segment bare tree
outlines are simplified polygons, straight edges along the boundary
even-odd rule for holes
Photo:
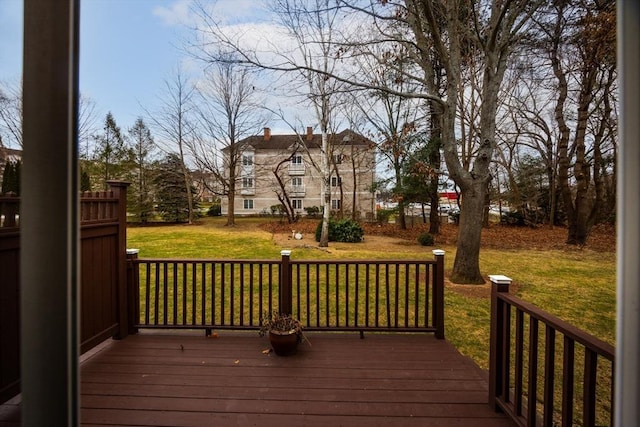
[[[271,44],[274,49],[271,53],[271,59],[282,65],[274,65],[263,61],[257,51],[250,47],[242,45],[237,36],[228,34],[201,3],[196,4],[196,12],[203,21],[202,33],[207,37],[193,46],[196,50],[195,55],[209,62],[229,61],[228,55],[223,55],[207,50],[212,37],[224,51],[234,53],[232,61],[246,66],[287,73],[291,83],[288,87],[289,91],[304,88],[303,94],[308,100],[319,126],[322,140],[320,164],[313,164],[322,177],[321,194],[323,209],[322,231],[319,246],[324,247],[328,246],[328,226],[330,211],[330,172],[331,150],[329,138],[336,102],[336,98],[341,82],[329,76],[335,75],[337,60],[334,55],[337,46],[334,38],[338,34],[335,27],[339,16],[339,9],[335,8],[333,0],[311,0],[307,1],[287,0],[279,0],[268,3],[278,19],[280,27],[286,35],[288,43],[286,47],[278,48]]]
[[[269,59],[265,59],[240,42],[241,36],[230,36],[214,23],[208,27],[210,37],[239,54],[239,61],[249,65],[287,73],[311,73],[324,82],[345,82],[362,88],[381,89],[403,96],[431,100],[437,105],[444,157],[450,177],[455,181],[462,191],[462,208],[460,220],[458,244],[451,280],[462,283],[484,283],[479,267],[479,256],[482,216],[490,177],[489,168],[495,146],[496,118],[499,91],[511,51],[530,22],[530,17],[543,1],[514,0],[505,2],[500,0],[472,3],[465,1],[373,1],[355,4],[349,1],[319,2],[315,6],[319,13],[303,13],[302,17],[336,17],[329,28],[340,31],[343,40],[329,39],[335,49],[317,57],[325,61],[309,62],[299,57],[291,58],[278,52]],[[469,52],[476,52],[482,79],[480,91],[482,102],[479,113],[479,141],[472,164],[466,170],[461,159],[456,134],[458,104],[461,89],[460,78]],[[381,87],[360,74],[349,58],[371,56],[402,74],[402,78],[420,83],[419,92],[405,93]],[[307,36],[301,40],[306,50],[323,45],[323,40],[310,37],[312,27],[307,25],[299,27]],[[434,75],[437,69],[442,69],[442,92]],[[410,60],[415,66],[402,69],[398,66]],[[374,38],[367,28],[378,29]],[[387,45],[389,49],[374,49],[370,47]],[[392,49],[393,44],[404,47],[396,51]],[[299,5],[294,11],[309,10]],[[344,25],[339,27],[337,21],[344,18]],[[301,2],[307,6],[315,2]],[[336,32],[328,34],[336,38]],[[406,52],[406,58],[398,58]]]
[[[0,134],[4,145],[22,148],[23,144],[22,131],[22,94],[21,85],[13,85],[4,81],[0,87]]]
[[[264,126],[266,121],[261,111],[261,100],[258,96],[251,72],[247,69],[238,66],[230,60],[213,63],[207,70],[204,78],[197,87],[200,96],[199,111],[200,122],[206,136],[194,140],[190,147],[199,170],[214,176],[213,187],[207,188],[214,193],[228,198],[227,226],[235,226],[235,199],[239,180],[243,179],[241,164],[242,155],[246,147],[242,146],[241,141]]]
[[[160,97],[161,103],[158,111],[151,113],[147,112],[156,134],[160,137],[158,143],[159,148],[168,153],[177,152],[180,163],[180,172],[183,178],[187,197],[188,211],[188,223],[192,224],[194,217],[194,206],[191,175],[187,165],[188,148],[196,137],[194,96],[195,90],[181,70],[177,69],[171,79],[165,80],[164,92]]]

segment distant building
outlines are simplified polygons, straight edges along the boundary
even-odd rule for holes
[[[322,207],[321,194],[321,175],[320,171],[322,142],[320,134],[314,134],[310,126],[305,134],[272,135],[269,128],[265,128],[263,135],[249,137],[238,143],[242,150],[236,188],[234,211],[236,215],[251,215],[271,213],[271,207],[281,204],[278,195],[286,194],[297,214],[305,215],[305,208]],[[375,151],[373,143],[365,137],[347,129],[339,133],[328,135],[332,152],[331,159],[331,175],[329,180],[330,206],[332,211],[350,215],[354,208],[360,218],[373,218],[375,206],[372,186],[375,180]],[[222,199],[222,214],[226,215],[228,211],[228,197]]]

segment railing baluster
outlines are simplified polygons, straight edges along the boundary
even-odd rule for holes
[[[225,267],[226,265],[223,261],[220,265],[220,273],[221,277],[220,284],[220,297],[221,309],[220,313],[221,325],[225,326],[225,292],[226,276],[225,272],[226,268]]]
[[[380,264],[376,263],[375,287],[375,322],[374,326],[379,328],[379,312],[380,290]]]
[[[514,399],[515,413],[518,417],[522,415],[523,405],[523,386],[524,364],[524,312],[516,308],[515,340],[514,381]],[[503,302],[503,304],[508,306],[509,305]],[[506,337],[506,339],[510,339],[510,337]]]
[[[420,298],[419,283],[420,283],[419,278],[420,264],[416,263],[414,266],[415,277],[414,278],[414,327],[418,328],[419,324],[419,302]]]
[[[535,426],[536,424],[536,416],[537,410],[536,406],[537,402],[537,385],[538,363],[538,319],[531,317],[529,319],[530,324],[529,349],[529,361],[528,396],[527,418],[530,425]]]
[[[545,365],[544,379],[543,424],[547,426],[553,425],[554,397],[555,350],[555,330],[550,326],[546,324],[545,331],[545,357],[544,361]]]
[[[202,290],[201,303],[201,325],[207,325],[207,318],[206,307],[207,307],[206,300],[207,291],[206,268],[206,263],[202,261],[201,266],[201,286]]]
[[[325,285],[325,289],[326,311],[326,322],[325,326],[329,326],[330,324],[330,312],[329,293],[330,295],[329,279],[330,275],[329,270],[329,263],[325,264],[325,279],[324,281]]]
[[[211,266],[211,299],[212,321],[212,325],[216,325],[216,289],[218,281],[216,274],[216,269],[217,263],[213,262]]]
[[[196,269],[196,262],[191,262],[189,263],[185,263],[183,267],[186,271],[188,266],[191,270],[191,285],[192,283],[191,289],[192,293],[191,304],[191,308],[192,320],[190,325],[197,325],[197,285],[196,276],[197,278]]]
[[[367,328],[370,324],[369,323],[370,299],[370,285],[369,287],[370,279],[370,265],[366,265],[365,278],[365,325]]]
[[[573,427],[574,396],[574,386],[575,364],[575,341],[565,335],[563,342],[563,375],[562,398],[562,427]]]
[[[355,292],[354,313],[354,326],[357,327],[359,323],[359,299],[360,289],[359,285],[360,279],[359,268],[360,264],[355,264],[355,287],[354,294]]]
[[[253,326],[253,316],[255,307],[254,306],[254,288],[255,284],[254,275],[255,265],[251,263],[249,271],[249,283],[250,281],[249,288],[249,324]]]
[[[160,286],[161,280],[161,275],[160,264],[156,262],[156,283],[155,288],[154,311],[154,324],[157,325],[158,323],[158,319],[159,307],[158,309],[159,301]]]
[[[306,289],[306,307],[307,313],[306,317],[307,321],[307,325],[308,327],[311,322],[311,299],[310,301],[311,290],[310,285],[311,287],[310,274],[310,269],[309,265],[305,265]],[[317,304],[316,306],[316,312],[317,310]]]
[[[230,287],[229,292],[229,313],[230,311],[229,320],[229,325],[234,325],[235,323],[234,309],[235,305],[235,264],[231,262],[229,269],[230,269],[229,280]]]
[[[597,354],[592,350],[588,348],[585,348],[583,398],[583,425],[587,426],[591,426],[595,425],[595,413],[597,372]]]
[[[320,328],[321,309],[320,300],[321,302],[320,279],[320,266],[318,262],[315,266],[315,273],[316,281],[315,279],[316,293],[316,308],[317,306],[316,313],[316,326]]]
[[[245,264],[243,263],[241,264],[240,265],[240,288],[239,309],[240,313],[239,314],[239,323],[242,327],[244,324],[244,285],[245,287],[244,278],[244,272]]]
[[[340,290],[340,276],[339,272],[340,266],[337,262],[335,265],[334,263],[335,279],[335,304],[336,318],[335,322],[336,326],[340,326],[340,302],[339,298]]]
[[[150,325],[150,304],[151,282],[151,263],[147,263],[146,266],[145,294],[145,325]]]
[[[178,274],[178,270],[176,266],[176,263],[174,263],[173,272],[173,287],[172,285],[173,291],[173,324],[177,324],[178,322],[177,317],[178,319],[178,282],[177,278]]]
[[[349,264],[345,263],[344,265],[345,269],[345,327],[349,327],[349,287],[350,283],[349,270]]]
[[[424,318],[425,326],[434,326],[429,322],[430,316],[430,300],[433,300],[432,292],[431,279],[436,267],[433,265],[425,265],[425,282],[424,305],[424,312],[425,310]]]

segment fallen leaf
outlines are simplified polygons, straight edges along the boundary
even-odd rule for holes
[[[272,349],[268,348],[270,349],[266,349],[262,351],[262,354],[267,354],[271,353]]]
[[[236,360],[235,359],[234,364],[239,364],[240,362],[240,360]]]

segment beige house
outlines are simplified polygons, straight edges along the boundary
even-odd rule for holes
[[[301,216],[306,215],[309,209],[317,208],[321,213],[321,167],[322,161],[321,150],[322,142],[320,134],[314,134],[310,126],[305,134],[272,135],[269,128],[265,128],[263,135],[250,137],[238,142],[242,149],[239,171],[236,181],[235,215],[250,215],[271,214],[273,207],[289,202],[294,211]],[[373,143],[365,137],[347,129],[339,133],[328,135],[331,154],[329,187],[331,212],[335,214],[350,215],[354,210],[361,219],[373,218],[375,207],[375,195],[372,191],[372,186],[375,180],[375,152]],[[226,215],[228,211],[228,198],[222,198],[222,214]]]

